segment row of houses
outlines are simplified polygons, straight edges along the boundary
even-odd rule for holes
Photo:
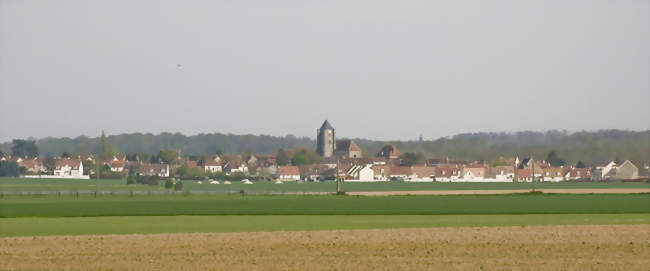
[[[7,161],[17,163],[19,167],[24,167],[27,174],[23,177],[32,178],[54,178],[77,179],[90,179],[89,173],[94,171],[94,169],[88,169],[84,170],[84,160],[94,161],[93,156],[79,157],[75,158],[54,158],[48,160],[37,157],[32,158],[10,157],[8,158],[4,157],[0,158],[0,161]],[[110,167],[110,171],[128,173],[129,169],[133,169],[135,175],[156,175],[162,177],[169,177],[169,165],[162,164],[135,162],[130,162],[114,158],[113,160],[105,163],[104,164]],[[52,164],[49,168],[45,164]]]
[[[428,159],[421,165],[405,166],[400,159],[401,154],[395,145],[386,145],[373,157],[364,158],[354,141],[342,141],[336,143],[348,148],[338,149],[335,156],[325,158],[318,164],[295,166],[278,166],[276,155],[256,154],[245,157],[238,155],[229,155],[205,157],[195,162],[184,156],[169,164],[129,161],[122,155],[101,163],[110,168],[111,172],[127,174],[132,170],[135,175],[154,175],[162,177],[170,177],[170,172],[181,167],[197,168],[209,173],[215,173],[257,175],[263,170],[276,179],[284,181],[320,181],[338,176],[342,181],[354,182],[392,181],[397,180],[412,182],[528,182],[534,179],[539,181],[556,182],[583,179],[599,180],[610,179],[635,179],[639,177],[639,169],[628,160],[619,162],[609,161],[593,168],[578,168],[571,166],[551,166],[548,162],[527,158],[500,158],[497,164],[489,165],[485,163],[460,160],[442,159]],[[74,178],[85,179],[89,178],[88,174],[84,175],[84,160],[96,162],[93,156],[80,156],[76,158],[54,158],[46,168],[44,158],[0,158],[0,160],[12,161],[25,168],[29,176],[56,178]],[[250,169],[254,169],[255,174],[250,174]],[[85,171],[93,172],[94,168]]]
[[[512,166],[488,166],[483,164],[428,166],[404,166],[368,164],[364,165],[344,164],[338,166],[338,176],[342,181],[353,182],[395,181],[397,180],[411,182],[513,182],[533,182],[533,177],[538,181],[555,182],[584,179],[592,179],[591,169],[587,168],[563,167],[556,167],[542,168],[535,170],[531,168],[519,168]],[[328,176],[325,172],[332,170],[329,174],[336,173],[336,165],[309,165],[305,166],[278,166],[278,179],[285,181],[319,181]]]
[[[399,159],[400,153],[395,146],[390,145],[385,147],[374,158],[358,158],[336,157],[336,159],[326,159],[322,164],[301,166],[280,166],[277,170],[279,179],[289,181],[318,181],[334,175],[345,181],[351,181],[366,182],[399,180],[411,182],[525,182],[537,181],[556,182],[578,180],[637,179],[639,170],[635,165],[628,160],[619,162],[609,161],[598,166],[593,170],[589,168],[579,168],[572,166],[553,166],[546,161],[540,161],[530,158],[500,158],[496,166],[480,162],[444,159],[429,159],[422,165],[404,166]]]
[[[25,168],[26,173],[25,177],[42,178],[59,178],[82,179],[89,179],[89,175],[84,175],[84,169],[83,164],[80,159],[60,158],[51,160],[51,170],[49,170],[44,159],[37,157],[30,158],[14,157],[1,157],[0,161],[16,162],[19,167]]]

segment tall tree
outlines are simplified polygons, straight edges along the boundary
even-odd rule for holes
[[[169,164],[179,158],[179,155],[177,151],[175,150],[160,150],[158,154],[158,156],[159,160],[167,164]]]
[[[552,151],[548,153],[546,160],[549,163],[553,166],[562,166],[566,165],[566,163],[563,159],[559,158],[555,151]]]
[[[317,152],[312,149],[307,148],[303,147],[300,147],[295,149],[294,148],[292,160],[291,158],[292,165],[297,165],[295,166],[301,165],[314,164],[320,162],[321,158],[318,154]]]
[[[583,168],[587,167],[585,165],[582,161],[578,161],[575,166],[577,168]]]
[[[35,141],[24,140],[20,139],[14,139],[12,142],[12,148],[11,148],[13,156],[22,157],[34,157],[38,156],[38,148],[35,143]]]
[[[423,164],[426,162],[426,158],[423,153],[419,152],[416,153],[408,152],[403,154],[400,157],[402,165],[406,166],[419,165]]]
[[[283,150],[285,149],[281,149],[277,152],[276,159],[278,165],[287,165],[289,164],[291,159],[286,151]]]
[[[0,161],[0,176],[4,176],[13,177],[18,176],[20,172],[19,169],[18,164],[15,162],[4,161]]]
[[[112,145],[108,142],[107,138],[103,130],[102,129],[101,140],[101,154],[100,156],[102,160],[106,161],[112,159],[116,152]]]

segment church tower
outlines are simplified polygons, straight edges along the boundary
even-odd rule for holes
[[[325,121],[319,129],[317,129],[317,153],[323,157],[330,157],[333,155],[335,146],[336,145],[335,138],[335,130],[326,119]]]

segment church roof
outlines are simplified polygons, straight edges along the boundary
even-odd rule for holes
[[[328,121],[329,120],[325,120],[321,127],[320,126],[320,130],[322,130],[329,129],[334,130],[334,129]]]

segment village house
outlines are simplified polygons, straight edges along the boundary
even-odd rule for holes
[[[375,181],[386,181],[389,179],[391,166],[385,165],[376,165],[372,167],[374,176]]]
[[[532,182],[533,172],[531,168],[517,168],[515,172],[515,181],[520,182]]]
[[[276,155],[260,154],[253,154],[249,159],[247,163],[250,165],[256,165],[260,167],[267,167],[277,165],[276,159]]]
[[[486,178],[492,179],[497,182],[512,182],[514,179],[514,165],[510,165],[508,166],[501,166],[487,167],[486,170],[487,171]]]
[[[591,169],[587,168],[571,168],[565,175],[565,179],[568,180],[579,180],[581,179],[590,180],[592,176],[591,173]]]
[[[204,170],[204,171],[213,173],[220,172],[222,171],[222,167],[221,164],[213,159],[204,159],[202,162],[202,167]]]
[[[376,157],[381,157],[387,159],[397,159],[401,156],[401,152],[399,151],[395,145],[386,145],[377,153]]]
[[[349,158],[363,158],[362,151],[354,141],[350,140],[339,140],[337,141],[336,142],[336,148],[334,152],[334,155],[338,157]]]
[[[484,165],[480,164],[475,164],[471,165],[467,165],[463,167],[462,176],[462,180],[466,182],[479,182],[484,180],[486,172],[486,169]]]
[[[450,159],[447,157],[441,159],[439,158],[435,158],[427,159],[426,163],[424,163],[428,166],[433,167],[457,167],[461,168],[466,165],[470,164],[468,161],[464,160],[454,160]]]
[[[109,165],[111,172],[124,172],[127,163],[125,158],[121,159],[117,157],[114,156],[112,160],[105,164]]]
[[[416,177],[411,169],[411,167],[407,166],[391,166],[389,172],[390,170],[390,179],[393,180],[399,180],[406,181],[411,179],[416,178]]]
[[[314,182],[321,181],[327,177],[326,175],[330,174],[331,176],[335,175],[335,171],[327,165],[321,164],[313,164],[311,165],[303,165],[299,167],[301,177],[305,179],[306,181],[310,181]]]
[[[278,166],[277,170],[278,180],[283,181],[297,181],[301,179],[300,173],[300,169],[296,166]]]
[[[596,166],[595,168],[599,175],[600,179],[607,179],[607,178],[612,176],[612,170],[615,170],[617,166],[617,162],[616,164],[615,162],[610,160],[610,161],[605,162]]]
[[[87,179],[89,176],[83,174],[83,164],[80,160],[76,159],[65,158],[61,158],[54,161],[53,175],[58,177],[67,178]]]
[[[558,182],[566,180],[565,177],[567,174],[571,169],[570,167],[550,167],[542,169],[542,176],[541,181],[552,182]]]
[[[628,160],[626,160],[616,165],[616,172],[614,176],[615,179],[623,180],[628,179],[637,179],[639,176],[639,171],[638,167]]]
[[[416,176],[408,181],[415,182],[433,182],[435,178],[435,168],[433,167],[421,166],[412,166],[411,169],[413,173]]]
[[[617,163],[611,161],[602,164],[596,167],[597,171],[597,176],[601,179],[616,179],[620,180],[629,179],[635,179],[639,177],[639,171],[638,167],[628,160]]]
[[[132,166],[134,170],[134,174],[137,176],[150,176],[169,177],[169,173],[170,169],[168,164],[160,164],[138,163],[133,163],[128,166]]]
[[[231,159],[233,160],[224,160],[222,163],[222,170],[228,174],[240,173],[244,173],[244,174],[248,173],[248,167],[245,163],[241,162],[236,159]]]
[[[456,167],[446,166],[448,167],[435,167],[434,173],[435,181],[438,182],[453,182],[458,180],[462,173],[462,171],[460,168]]]
[[[42,160],[37,157],[33,157],[35,158],[30,158],[20,159],[21,161],[17,163],[19,167],[24,167],[26,171],[26,173],[33,174],[38,174],[46,172],[47,170],[42,161]]]
[[[345,181],[348,182],[370,182],[374,181],[374,172],[371,165],[353,165],[346,171],[345,176]]]

